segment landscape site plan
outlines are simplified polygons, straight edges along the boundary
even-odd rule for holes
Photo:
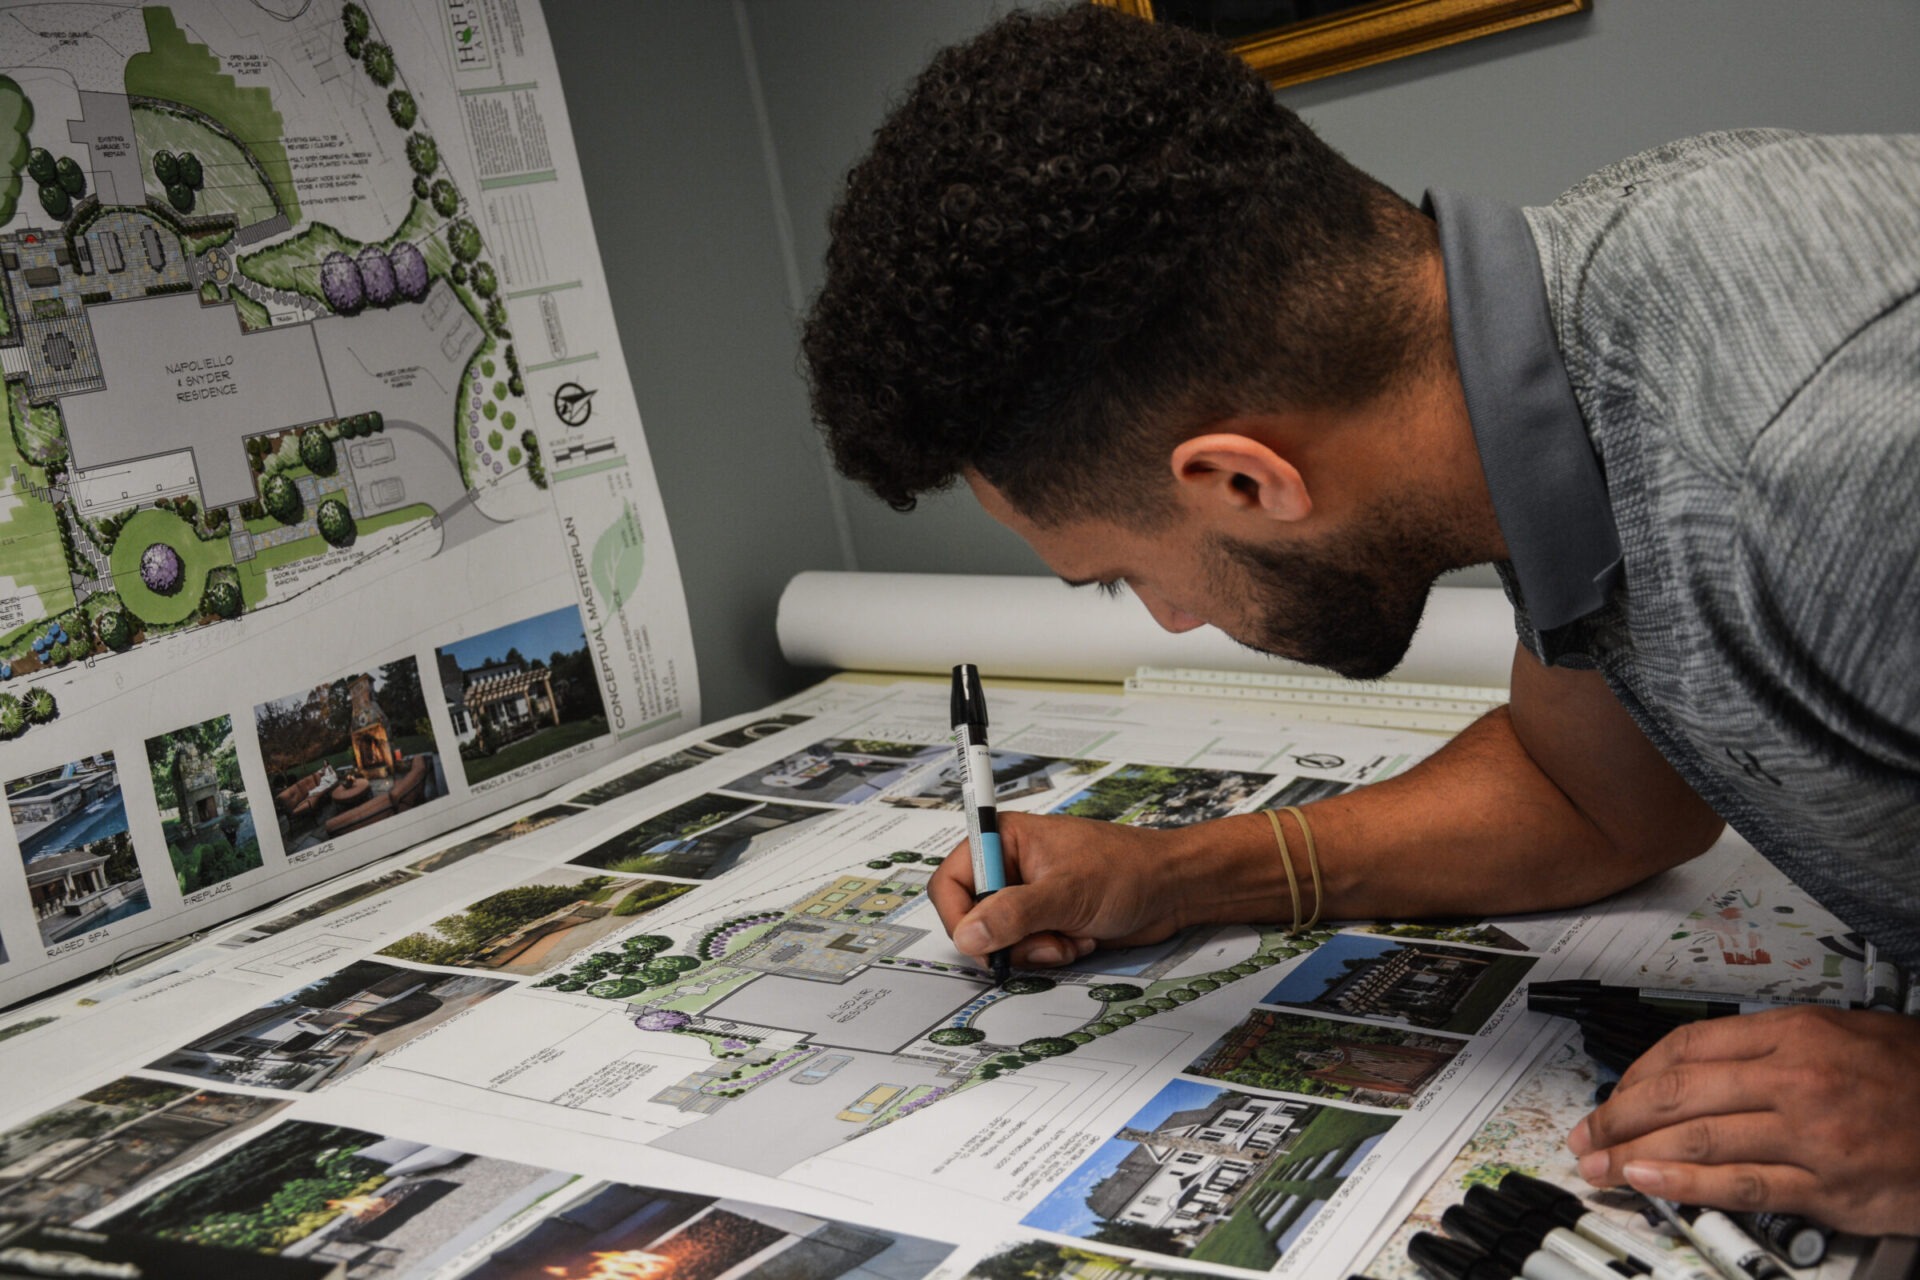
[[[343,1264],[349,1277],[643,1277],[647,1280],[1074,1280],[1117,1275],[1405,1273],[1379,1245],[1416,1207],[1422,1223],[1507,1168],[1543,1169],[1537,1115],[1480,1127],[1513,1086],[1568,1043],[1564,1023],[1525,1011],[1524,983],[1576,971],[1646,982],[1737,903],[1743,951],[1700,950],[1713,985],[1780,995],[1857,990],[1861,974],[1843,929],[1733,839],[1647,888],[1588,910],[1523,918],[1199,928],[996,985],[981,965],[953,950],[926,895],[935,868],[962,838],[942,685],[829,683],[759,713],[683,735],[521,806],[247,918],[149,967],[0,1017],[0,1065],[12,1087],[0,1120],[0,1211]],[[995,690],[992,768],[999,805],[1159,828],[1284,805],[1393,777],[1440,745],[1436,736],[1287,721],[1244,704],[1198,709],[1145,698]],[[1457,1176],[1420,1195],[1452,1158]]]
[[[628,749],[699,723],[696,673],[681,583],[602,278],[553,56],[535,5],[182,0],[173,4],[8,3],[0,3],[0,775],[8,802],[0,890],[0,1000],[13,1000],[554,786]]]

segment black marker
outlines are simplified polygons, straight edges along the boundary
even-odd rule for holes
[[[1738,995],[1612,985],[1583,979],[1530,983],[1528,990],[1528,1009],[1563,1016],[1579,1016],[1579,1010],[1602,1007],[1638,1007],[1675,1015],[1690,1020],[1764,1011],[1768,1009],[1794,1007],[1798,1004],[1817,1003],[1834,1008],[1863,1008],[1856,1002],[1779,1002],[1749,999]]]
[[[1424,1272],[1435,1280],[1514,1280],[1514,1271],[1474,1247],[1430,1232],[1419,1232],[1411,1238],[1408,1245],[1408,1257]]]
[[[986,733],[988,718],[977,667],[970,663],[953,667],[950,705],[953,736],[961,767],[961,789],[968,828],[976,904],[1006,885],[1000,835],[997,829],[993,775]],[[1002,947],[988,957],[995,984],[1004,984],[1010,976],[1010,952]]]

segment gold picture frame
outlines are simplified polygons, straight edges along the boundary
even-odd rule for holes
[[[1264,76],[1272,87],[1292,85],[1587,9],[1591,0],[1364,0],[1339,13],[1276,25],[1229,41],[1234,51]],[[1156,20],[1153,0],[1091,0],[1147,20]]]

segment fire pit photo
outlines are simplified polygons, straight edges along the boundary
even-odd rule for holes
[[[305,692],[257,705],[254,723],[272,787],[275,816],[288,852],[309,848],[351,834],[448,793],[446,779],[415,660],[409,657],[317,686]]]

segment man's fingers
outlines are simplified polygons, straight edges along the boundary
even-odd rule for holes
[[[1804,1018],[1821,1016],[1831,1011],[1805,1006],[1794,1009],[1769,1010],[1753,1014],[1705,1019],[1683,1025],[1661,1039],[1622,1075],[1621,1088],[1683,1063],[1720,1062],[1767,1057],[1776,1050],[1786,1029],[1781,1023]]]
[[[1700,1165],[1794,1164],[1799,1153],[1796,1137],[1773,1111],[1755,1111],[1685,1119],[1620,1144],[1589,1151],[1578,1159],[1580,1175],[1595,1186],[1617,1186],[1626,1181],[1626,1166],[1641,1162]]]
[[[1820,1215],[1821,1185],[1817,1175],[1799,1166],[1762,1163],[1706,1165],[1638,1159],[1625,1167],[1625,1183],[1643,1193],[1678,1202],[1730,1210],[1759,1211]]]
[[[1655,1132],[1699,1118],[1772,1111],[1787,1084],[1766,1062],[1706,1062],[1677,1064],[1657,1073],[1643,1074],[1630,1082],[1625,1076],[1607,1101],[1582,1120],[1569,1135],[1568,1146],[1576,1157],[1620,1146]]]

